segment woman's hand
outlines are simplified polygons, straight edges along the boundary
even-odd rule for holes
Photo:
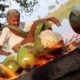
[[[61,25],[59,21],[59,20],[54,17],[50,17],[52,18],[47,19],[53,22],[58,26],[60,26]]]

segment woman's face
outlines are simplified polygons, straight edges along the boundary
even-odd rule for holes
[[[8,24],[13,26],[18,27],[20,22],[20,17],[17,15],[12,15],[8,17],[7,20]]]

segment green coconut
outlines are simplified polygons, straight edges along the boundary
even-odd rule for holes
[[[20,69],[20,67],[17,62],[17,56],[13,55],[9,55],[11,56],[6,57],[6,59],[1,63],[13,71],[16,72]],[[4,71],[4,70],[3,69],[3,71]]]
[[[30,67],[34,65],[35,61],[35,57],[34,54],[29,51],[29,49],[23,46],[22,46],[18,52],[17,57],[17,61],[19,65],[23,68],[26,68],[30,66]]]

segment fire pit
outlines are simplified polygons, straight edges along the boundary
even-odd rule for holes
[[[28,73],[27,72],[19,77],[13,80],[79,80],[80,79],[79,75],[80,77],[80,47],[79,47],[74,50],[70,52],[66,55],[61,56],[56,59],[51,61],[46,64],[43,65],[39,67],[34,69]]]

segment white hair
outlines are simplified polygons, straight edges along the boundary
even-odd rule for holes
[[[7,13],[6,17],[7,15],[7,17],[11,15],[15,15],[20,16],[20,12],[18,10],[14,9],[10,9]]]

